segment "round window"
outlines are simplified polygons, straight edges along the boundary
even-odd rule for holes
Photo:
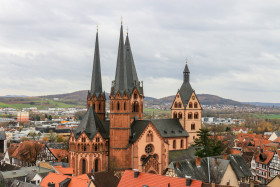
[[[153,146],[152,144],[148,144],[145,148],[145,152],[148,154],[150,154],[154,151]]]

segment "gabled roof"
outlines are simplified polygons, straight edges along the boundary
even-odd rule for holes
[[[280,131],[276,131],[274,132],[278,138],[279,136],[280,138]]]
[[[92,106],[91,105],[85,114],[81,122],[78,127],[74,130],[74,135],[76,139],[78,139],[80,135],[84,132],[88,137],[91,141],[93,139],[98,132],[100,132],[100,133],[103,138],[107,138],[107,133],[101,121],[98,116],[92,108]]]
[[[100,60],[99,49],[98,32],[96,34],[96,39],[95,48],[94,57],[93,66],[92,75],[91,86],[90,95],[91,97],[94,93],[96,96],[97,97],[99,97],[100,94],[102,94],[102,84],[101,73]]]
[[[189,136],[188,132],[185,130],[183,128],[180,122],[179,123],[179,119],[152,119],[151,121],[152,123],[156,128],[159,132],[163,138],[181,137],[185,137]]]
[[[134,171],[132,170],[125,170],[125,171],[122,177],[118,186],[119,187],[137,186],[141,187],[145,185],[150,186],[157,186],[159,187],[164,186],[168,186],[168,184],[172,187],[179,187],[186,186],[187,179],[185,178],[172,177],[161,175],[154,174],[148,173],[139,172],[139,174],[137,178],[134,177]],[[201,181],[196,180],[192,180],[190,187],[201,187],[202,183]]]
[[[184,179],[187,175],[188,176],[193,179],[200,180],[203,182],[205,182],[209,183],[209,174],[208,172],[210,169],[210,178],[211,182],[214,182],[218,184],[220,183],[227,169],[230,162],[231,161],[217,158],[209,157],[204,157],[206,158],[201,158],[200,165],[196,165],[196,159],[184,160],[177,162],[171,162],[167,168],[174,169],[178,177],[183,177]],[[215,165],[215,159],[217,159],[217,165]],[[209,170],[208,169],[208,158],[209,160]],[[213,178],[216,181],[212,181]]]
[[[261,163],[266,165],[269,164],[274,155],[274,152],[268,151],[266,151],[261,153],[257,156],[256,161],[256,162]]]
[[[47,187],[48,187],[48,183],[55,183],[55,187],[59,187],[59,184],[66,183],[70,182],[69,183],[68,187],[74,187],[81,186],[87,187],[90,181],[91,181],[86,174],[81,175],[73,177],[66,175],[59,174],[55,173],[49,173],[42,181],[40,185],[40,186]]]
[[[14,180],[10,187],[39,187],[41,186],[37,185],[25,182],[18,180]]]
[[[148,125],[151,122],[163,138],[181,137],[185,137],[189,136],[188,132],[184,130],[179,121],[179,119],[154,119],[150,120],[135,120],[131,125],[131,129],[130,142],[136,142]]]
[[[232,167],[239,180],[244,177],[251,177],[252,175],[252,174],[249,167],[248,166],[244,158],[240,155],[228,155],[228,160],[229,160]]]

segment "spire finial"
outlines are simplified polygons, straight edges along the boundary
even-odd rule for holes
[[[186,57],[186,59],[186,65],[188,62]]]
[[[121,26],[123,22],[123,17],[121,15]]]
[[[128,25],[127,27],[127,36],[128,34]]]
[[[96,29],[97,31],[98,33],[98,24]]]

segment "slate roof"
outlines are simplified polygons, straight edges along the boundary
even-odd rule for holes
[[[276,137],[280,137],[280,131],[276,131],[274,133],[278,136]]]
[[[39,187],[41,186],[37,185],[25,182],[17,180],[14,180],[12,184],[11,183],[10,187]]]
[[[184,77],[184,81],[179,91],[180,96],[182,100],[184,107],[186,107],[188,103],[193,92],[193,90],[190,84],[189,80],[189,76],[190,72],[188,68],[188,66],[186,63],[185,68],[183,73]]]
[[[93,65],[92,76],[91,85],[90,96],[93,96],[91,95],[95,94],[97,98],[101,93],[102,95],[102,85],[101,72],[100,61],[99,46],[98,35],[98,31],[96,34],[95,50],[94,55]],[[103,92],[104,96],[106,95]]]
[[[33,167],[23,167],[18,170],[17,170],[2,172],[2,174],[5,179],[9,179],[14,178],[25,176],[25,175],[30,173],[31,172],[35,172],[39,174],[39,175],[43,177],[47,175],[49,173],[54,171],[46,168],[40,167],[40,168],[36,166],[31,166]]]
[[[195,150],[196,147],[192,146],[190,147],[186,150],[177,150],[169,151],[169,163],[171,163],[173,161],[178,161],[188,159],[195,159],[196,155],[195,157],[196,148]]]
[[[189,136],[188,132],[184,130],[179,121],[179,119],[153,119],[151,120],[135,120],[131,125],[131,129],[130,142],[132,142],[132,143],[138,140],[138,139],[146,128],[150,122],[151,122],[158,131],[163,138],[181,137],[185,137]]]
[[[126,40],[124,45],[123,31],[123,27],[121,24],[118,52],[117,63],[115,79],[114,83],[112,85],[112,94],[114,95],[119,91],[122,96],[126,93],[130,96],[135,88],[137,88],[140,93],[141,95],[143,91],[141,86],[140,88],[140,83],[138,80],[138,78],[135,66],[131,49],[129,41],[128,35],[126,36]]]
[[[0,140],[6,140],[6,136],[5,131],[0,131]]]
[[[217,158],[217,164],[215,167],[215,158],[211,157],[204,157],[206,158],[201,158],[200,165],[201,166],[196,165],[196,159],[184,160],[178,162],[178,167],[176,167],[176,162],[171,162],[167,168],[174,169],[174,170],[179,178],[180,177],[184,178],[188,176],[193,179],[200,180],[203,182],[209,183],[208,160],[209,158],[209,162],[210,178],[211,182],[220,183],[230,162],[231,161]]]
[[[252,175],[252,174],[249,167],[248,166],[244,158],[240,155],[228,155],[228,160],[229,160],[232,167],[239,180],[244,177],[251,177]]]
[[[74,135],[76,139],[84,132],[88,137],[91,141],[94,138],[98,131],[101,135],[103,138],[108,138],[108,132],[106,132],[106,131],[101,120],[100,120],[98,116],[92,108],[92,106],[91,105],[85,114],[81,122],[78,127],[74,130]]]

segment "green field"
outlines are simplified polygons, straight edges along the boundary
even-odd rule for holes
[[[280,119],[280,114],[254,114],[253,117],[257,118],[268,119]]]
[[[15,100],[10,101],[8,100],[0,101],[0,108],[2,108],[7,107],[20,109],[23,108],[37,107],[39,109],[46,109],[54,107],[57,108],[63,108],[82,107],[86,107],[84,106],[78,105],[74,103],[71,103],[71,101],[55,101],[51,99],[47,99],[31,98],[23,98],[25,99]],[[72,104],[69,104],[70,103]]]

